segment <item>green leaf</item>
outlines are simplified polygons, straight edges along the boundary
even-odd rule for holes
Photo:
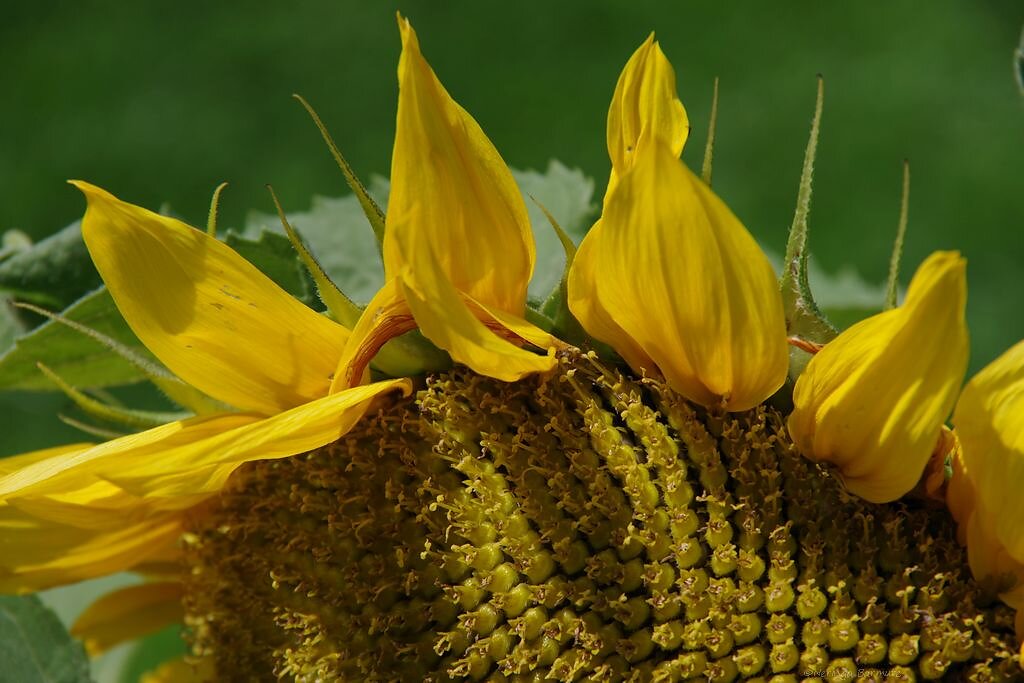
[[[19,250],[0,264],[0,290],[5,290],[21,298],[49,308],[61,309],[101,284],[99,275],[92,263],[81,235],[80,222],[75,222],[64,229],[27,248]]]
[[[55,614],[35,596],[0,596],[0,662],[4,662],[0,674],[0,681],[14,683],[74,683],[90,681],[89,664],[82,646],[71,638]]]
[[[0,353],[12,347],[16,338],[24,332],[24,328],[15,314],[8,299],[4,296],[0,296]]]
[[[54,612],[66,628],[70,629],[77,619],[95,600],[112,591],[140,583],[140,578],[133,573],[122,572],[114,574],[48,589],[37,594],[43,603]],[[118,646],[90,660],[92,677],[99,683],[116,683],[125,667],[127,656],[139,641]]]
[[[53,391],[57,389],[38,369],[36,364],[41,362],[59,374],[69,383],[82,388],[115,386],[145,380],[146,376],[142,370],[97,341],[56,321],[49,321],[16,340],[15,346],[0,357],[0,390],[20,389]],[[127,326],[106,289],[101,288],[83,297],[64,312],[65,317],[112,338],[148,360],[153,358]]]
[[[363,208],[354,195],[338,198],[314,197],[309,211],[287,213],[287,219],[308,244],[310,250],[330,278],[348,297],[357,302],[367,303],[383,284],[383,266],[373,231],[368,224]],[[243,234],[248,235],[269,232],[283,236],[283,229],[276,214],[253,212],[248,217]],[[372,177],[368,191],[380,205],[388,193],[388,182],[382,178]],[[297,264],[297,259],[289,244],[288,251]]]
[[[263,230],[255,239],[229,230],[225,237],[225,243],[255,266],[291,295],[309,305],[320,309],[319,300],[316,296],[312,281],[302,264],[288,239],[278,232]]]
[[[565,263],[565,251],[558,237],[538,203],[550,212],[565,233],[569,235],[577,245],[592,225],[596,209],[593,199],[594,181],[588,178],[578,169],[571,169],[552,159],[544,173],[531,170],[512,172],[525,198],[537,246],[537,258],[533,277],[529,289],[530,296],[544,301],[558,285],[562,277]]]

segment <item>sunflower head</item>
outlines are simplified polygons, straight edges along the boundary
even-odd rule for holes
[[[334,149],[381,242],[385,285],[361,308],[332,281],[282,213],[283,226],[328,309],[322,312],[295,300],[213,234],[137,207],[86,183],[85,242],[122,316],[156,360],[136,359],[187,415],[130,414],[138,430],[114,439],[23,454],[0,464],[0,589],[22,592],[131,569],[147,580],[102,598],[74,626],[92,654],[168,623],[181,623],[191,650],[186,661],[165,664],[152,678],[194,676],[197,680],[788,681],[818,677],[833,680],[1016,680],[1024,594],[1024,505],[1017,489],[1024,472],[1024,346],[1019,345],[973,379],[957,401],[967,361],[966,264],[957,252],[936,252],[917,269],[903,303],[838,332],[819,319],[806,283],[806,194],[801,196],[782,283],[750,232],[720,197],[679,159],[690,129],[671,66],[652,34],[628,60],[608,112],[609,183],[599,217],[577,248],[549,214],[568,254],[565,272],[543,308],[526,299],[537,254],[523,196],[496,148],[430,69],[409,22],[399,17],[402,50],[390,200],[385,216]],[[78,392],[75,400],[105,415],[129,416]],[[828,334],[800,337],[808,317]],[[817,116],[805,170],[812,168]],[[791,345],[812,358],[793,363]]]

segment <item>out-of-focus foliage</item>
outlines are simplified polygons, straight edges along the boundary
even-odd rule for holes
[[[89,665],[82,645],[70,637],[56,615],[35,596],[0,596],[0,662],[4,663],[0,675],[0,681],[24,683],[88,683],[91,679],[89,673]]]

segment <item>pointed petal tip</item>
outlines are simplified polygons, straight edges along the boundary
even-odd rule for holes
[[[83,180],[71,179],[66,182],[80,191],[84,196],[89,207],[104,205],[112,206],[115,205],[122,205],[127,204],[110,192],[98,186]]]
[[[415,31],[408,18],[404,16],[398,10],[396,17],[403,49],[415,49],[418,53],[418,39]]]
[[[66,182],[73,186],[83,193],[87,199],[94,198],[114,198],[111,194],[105,190],[93,184],[83,180],[75,179],[70,179]]]

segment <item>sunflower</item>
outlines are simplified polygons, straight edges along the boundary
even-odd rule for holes
[[[554,299],[565,315],[537,316],[525,298],[536,255],[523,200],[501,157],[470,115],[455,103],[426,62],[411,26],[400,17],[399,99],[390,202],[383,230],[385,283],[350,331],[290,298],[230,249],[208,235],[79,183],[90,202],[83,229],[91,254],[127,322],[169,370],[212,400],[232,407],[98,445],[79,444],[0,462],[0,588],[22,592],[130,568],[153,580],[102,599],[82,617],[76,629],[96,651],[156,625],[181,620],[192,652],[157,675],[225,680],[774,680],[1019,680],[1014,619],[1024,574],[1019,499],[1012,490],[1021,455],[1024,347],[1016,347],[969,383],[946,430],[967,365],[965,261],[955,252],[936,252],[919,267],[902,304],[826,338],[805,340],[768,259],[738,218],[679,158],[690,128],[671,66],[652,35],[631,57],[618,80],[608,118],[609,180],[600,218],[575,250]],[[367,368],[389,342],[415,329],[454,361],[451,369],[366,384]]]

